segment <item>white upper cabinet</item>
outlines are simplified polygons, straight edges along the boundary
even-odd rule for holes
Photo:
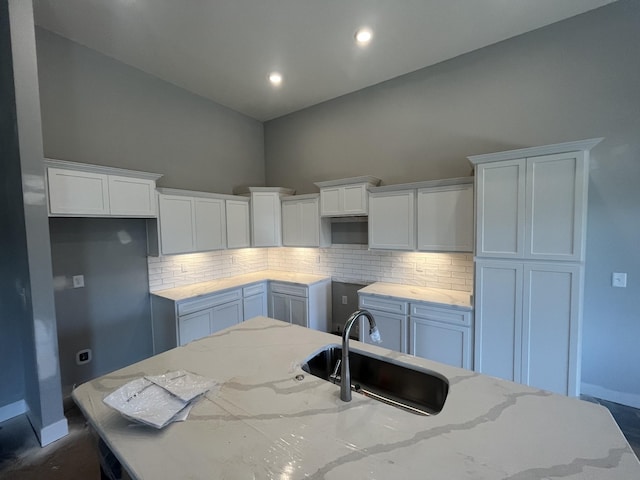
[[[596,139],[469,157],[470,161],[476,165],[476,255],[480,257],[575,261],[584,261],[589,150],[602,139]]]
[[[227,234],[227,248],[231,249],[251,247],[250,228],[250,221],[249,200],[241,197],[236,197],[239,199],[226,200]]]
[[[159,188],[159,224],[160,252],[164,255],[201,252],[227,248],[228,228],[230,223],[233,228],[236,242],[244,241],[248,243],[248,199],[229,195],[161,188]],[[231,211],[234,216],[229,223],[229,203],[231,203]],[[236,246],[228,248],[240,248]]]
[[[153,180],[125,177],[113,175],[109,175],[108,178],[110,206],[110,211],[111,215],[120,216],[139,216],[143,217],[156,216],[156,186]]]
[[[394,191],[371,192],[369,196],[369,248],[374,249],[403,250],[414,250],[416,245],[415,226],[415,202],[416,194],[415,190]]]
[[[368,176],[364,176],[345,179],[315,183],[320,189],[320,216],[362,216],[368,214],[368,188],[379,184],[381,180],[374,177]]]
[[[578,261],[583,259],[587,204],[588,167],[586,163],[586,153],[583,151],[527,158],[526,186],[525,241],[525,258],[537,259]]]
[[[224,249],[226,245],[226,215],[225,200],[214,198],[194,198],[194,204],[195,220],[194,224],[195,228],[195,245],[196,251],[203,251]]]
[[[418,250],[424,251],[473,252],[474,221],[473,196],[473,183],[422,188],[417,190],[417,212]]]
[[[300,195],[282,198],[282,219],[283,245],[293,247],[324,247],[331,245],[330,232],[330,223],[329,219],[320,217],[319,194],[309,194],[307,195]]]
[[[242,187],[234,190],[235,194],[245,195],[250,197],[251,223],[251,245],[254,247],[273,247],[282,245],[281,234],[281,208],[280,199],[284,196],[294,195],[295,190],[291,189],[276,187]]]
[[[148,217],[157,217],[155,190],[155,182],[162,175],[64,161],[45,159],[47,178],[49,216],[76,216]]]
[[[167,195],[161,194],[159,197],[159,215],[160,239],[161,253],[165,255],[183,253],[190,253],[196,251],[195,244],[195,226],[194,199],[191,197],[175,195]]]

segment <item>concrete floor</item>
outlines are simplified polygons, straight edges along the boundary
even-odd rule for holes
[[[81,480],[100,479],[100,465],[97,447],[97,438],[85,421],[79,410],[70,401],[65,404],[65,414],[69,423],[69,435],[43,448],[40,447],[28,421],[24,415],[0,423],[0,479],[15,480]],[[609,409],[638,457],[640,458],[640,410],[591,397],[582,396],[583,400],[601,404]]]
[[[41,448],[26,416],[22,415],[0,423],[0,479],[15,480],[79,480],[100,479],[100,470],[96,436],[91,430],[80,411],[70,401],[65,403],[65,413],[69,426],[69,434],[45,447]]]

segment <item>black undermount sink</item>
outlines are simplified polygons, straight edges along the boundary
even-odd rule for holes
[[[441,375],[431,371],[370,354],[358,350],[350,349],[351,390],[388,404],[419,415],[434,415],[442,411],[448,392],[449,386],[447,380]],[[337,345],[328,345],[318,352],[309,357],[302,365],[302,369],[312,375],[333,383],[340,384],[340,368],[335,366],[341,360],[342,348]]]

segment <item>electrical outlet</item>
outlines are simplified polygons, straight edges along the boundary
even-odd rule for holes
[[[84,276],[82,275],[76,275],[72,277],[73,287],[74,288],[79,288],[84,287]]]
[[[347,305],[348,303],[348,297],[346,296],[342,296],[342,305]]]
[[[78,351],[76,354],[76,364],[79,365],[87,364],[87,363],[91,362],[92,358],[92,353],[91,349],[85,349]]]
[[[188,272],[188,265],[185,264],[181,264],[181,270],[183,273]]]
[[[612,286],[615,287],[622,288],[626,288],[627,284],[627,275],[626,273],[622,273],[614,272],[612,275]]]

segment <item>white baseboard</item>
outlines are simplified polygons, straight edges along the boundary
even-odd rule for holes
[[[0,422],[7,420],[27,412],[27,407],[26,403],[23,399],[1,407],[0,408]]]
[[[636,408],[640,408],[640,394],[634,394],[612,390],[596,385],[583,382],[581,384],[581,393],[587,395],[620,404]]]
[[[40,425],[40,421],[27,413],[27,416],[32,426],[32,427],[38,438],[41,446],[43,447],[67,435],[68,433],[68,423],[66,418],[64,417],[60,420],[52,424],[43,427]]]

